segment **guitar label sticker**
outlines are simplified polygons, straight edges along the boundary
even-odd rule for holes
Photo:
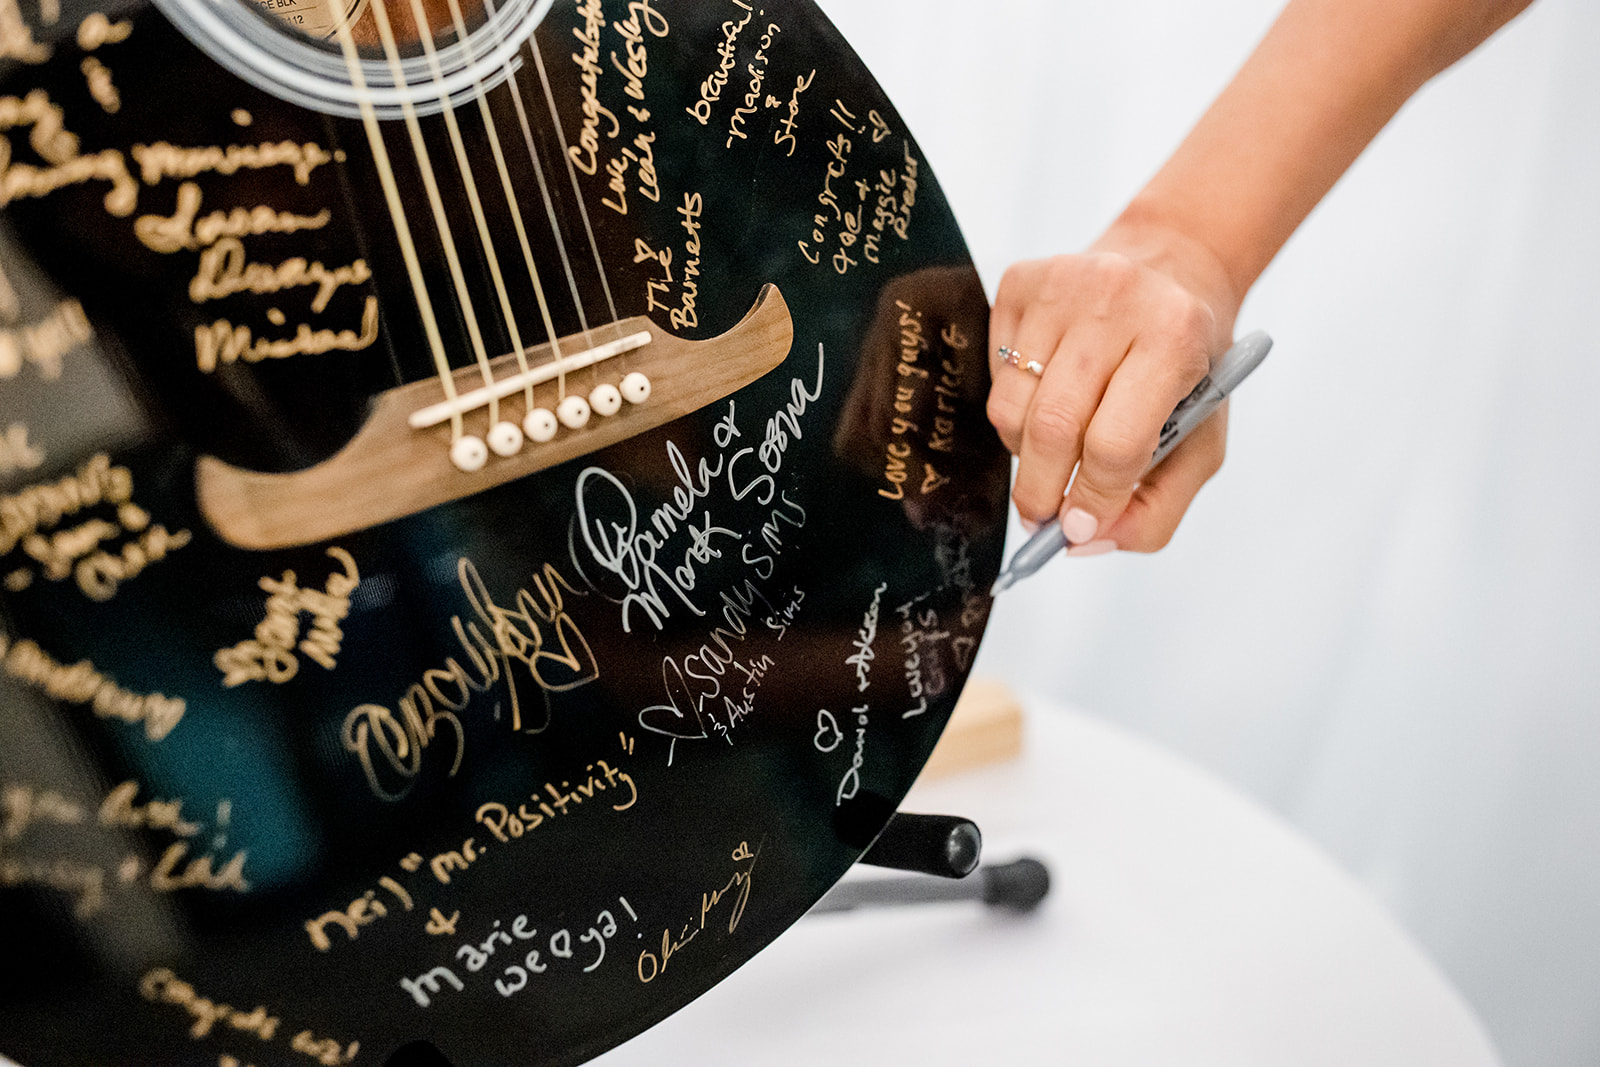
[[[368,0],[344,0],[336,4],[321,0],[253,0],[259,8],[300,33],[312,38],[325,39],[333,37],[341,26],[350,26],[356,23],[365,11]]]

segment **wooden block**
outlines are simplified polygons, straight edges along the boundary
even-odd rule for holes
[[[1004,683],[992,678],[970,678],[948,724],[920,776],[924,780],[942,777],[974,768],[1002,762],[1018,757],[1022,750],[1022,708],[1016,697]]]

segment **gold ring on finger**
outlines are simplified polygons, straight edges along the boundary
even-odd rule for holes
[[[1026,371],[1037,377],[1042,375],[1044,366],[1040,361],[1025,358],[1020,351],[1011,347],[1002,345],[998,350],[998,354],[1002,362],[1012,367]]]

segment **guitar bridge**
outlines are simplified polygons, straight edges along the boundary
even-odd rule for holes
[[[433,506],[464,498],[628,439],[708,405],[765,375],[785,360],[793,340],[793,324],[785,301],[775,286],[767,284],[746,317],[721,336],[703,341],[684,340],[665,333],[643,316],[622,320],[561,341],[563,351],[618,344],[629,350],[613,357],[650,380],[650,398],[526,446],[509,456],[488,458],[478,469],[467,470],[451,457],[455,436],[448,417],[420,430],[412,427],[419,413],[438,407],[439,383],[425,379],[380,394],[369,419],[343,449],[323,462],[298,472],[266,473],[239,468],[209,455],[200,457],[195,471],[200,512],[223,540],[243,549],[271,550],[321,542],[421,512]],[[522,383],[499,401],[504,421],[525,418]],[[469,394],[480,372],[472,366],[453,372],[459,394]],[[490,364],[496,375],[511,378],[522,365],[510,354]],[[528,349],[526,365],[538,366],[554,360],[551,344]],[[635,335],[648,332],[648,344]]]

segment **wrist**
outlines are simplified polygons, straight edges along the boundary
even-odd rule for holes
[[[1156,206],[1139,197],[1135,199],[1093,244],[1090,251],[1121,254],[1144,266],[1168,276],[1210,308],[1215,318],[1217,352],[1231,342],[1235,320],[1247,286],[1237,284],[1223,259],[1203,240],[1168,220]]]

